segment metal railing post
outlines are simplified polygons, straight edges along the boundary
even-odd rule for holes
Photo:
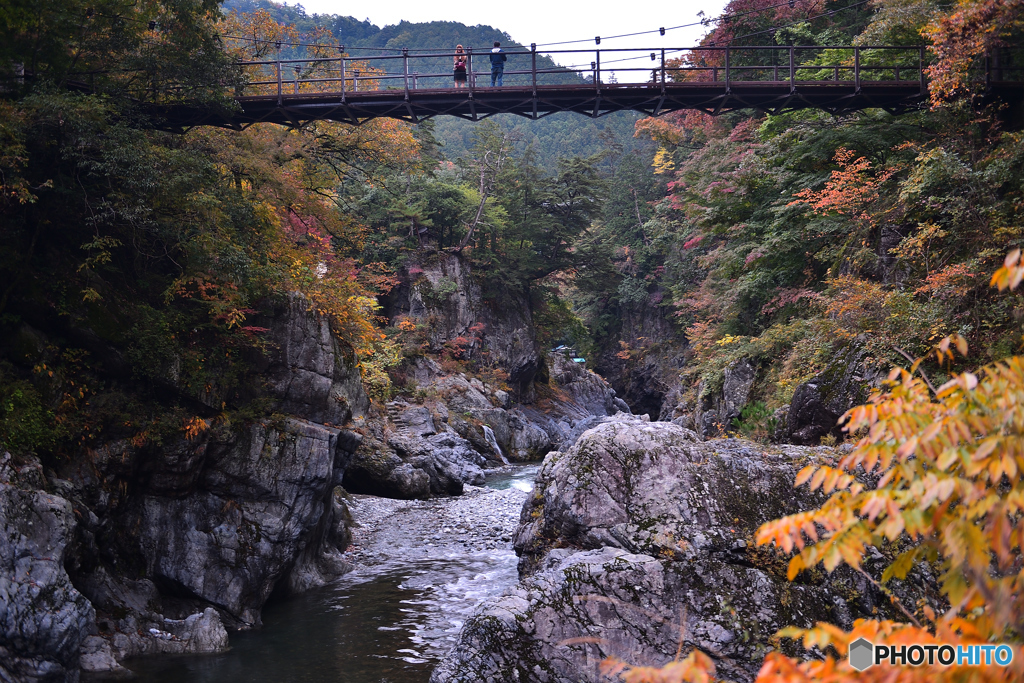
[[[789,46],[789,71],[791,92],[795,92],[795,75],[796,71],[795,64],[795,50],[794,46]]]
[[[726,46],[725,51],[725,77],[726,91],[728,92],[731,88],[730,61],[730,48]]]
[[[662,92],[664,95],[666,84],[666,71],[665,54],[665,50],[663,47],[661,50],[661,86]]]
[[[600,50],[596,50],[596,67],[594,73],[595,89],[596,87],[597,92],[600,92],[600,73],[601,69],[600,62]]]
[[[301,65],[297,64],[293,67],[295,72],[294,89],[294,94],[298,95],[299,91],[299,81],[301,69]]]
[[[475,87],[475,78],[473,62],[473,49],[470,45],[467,50],[467,63],[468,77],[470,93],[472,93]]]
[[[860,47],[854,47],[854,70],[855,92],[859,93],[861,89],[860,68]]]
[[[405,99],[409,100],[409,74],[408,51],[407,47],[402,49],[403,61],[403,71],[404,85]]]
[[[278,105],[281,105],[282,101],[282,82],[281,63],[279,58],[276,62],[277,95],[278,97]]]
[[[340,58],[341,80],[341,84],[342,102],[346,101],[345,100],[346,90],[346,61],[343,55]],[[344,49],[342,47],[342,53],[344,53]]]

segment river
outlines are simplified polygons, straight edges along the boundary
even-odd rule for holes
[[[464,497],[405,502],[354,495],[350,505],[355,521],[353,548],[347,553],[356,569],[332,584],[286,600],[269,603],[263,611],[263,629],[230,634],[230,651],[212,655],[165,656],[141,658],[124,662],[143,682],[163,683],[426,683],[438,659],[450,648],[462,624],[482,600],[500,594],[517,580],[517,558],[510,544],[522,504],[531,489],[539,464],[506,467],[490,474],[485,488],[468,487]]]

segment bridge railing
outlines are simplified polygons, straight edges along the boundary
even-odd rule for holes
[[[504,77],[504,86],[538,88],[556,85],[588,85],[597,88],[643,84],[660,88],[677,83],[709,83],[730,87],[732,83],[756,81],[783,83],[846,82],[858,86],[864,82],[924,83],[928,61],[924,46],[702,46],[693,48],[559,50],[543,53],[568,64],[554,67],[539,67],[537,49],[508,49]],[[455,87],[452,70],[439,71],[438,64],[451,63],[456,52],[416,52],[404,49],[401,53],[354,57],[343,52],[336,57],[315,57],[248,61],[239,63],[246,80],[235,95],[289,95],[317,92],[347,93],[390,90],[409,91]],[[466,86],[471,90],[490,86],[489,53],[470,49],[466,54],[469,65]],[[1000,78],[1010,75],[1019,80],[1021,68],[1004,66],[997,71]]]

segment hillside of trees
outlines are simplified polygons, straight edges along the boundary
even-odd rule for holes
[[[692,404],[701,385],[708,391],[721,386],[724,368],[741,358],[752,358],[760,368],[752,399],[768,409],[759,412],[762,432],[774,409],[788,404],[796,386],[822,371],[842,348],[855,344],[866,351],[868,365],[884,369],[922,355],[938,340],[954,332],[967,338],[979,361],[996,361],[1020,350],[1021,324],[1018,299],[991,293],[987,281],[1006,253],[1020,244],[1024,165],[1020,102],[983,104],[976,69],[985,50],[1003,50],[1004,64],[1021,64],[1019,6],[995,2],[949,16],[943,3],[916,3],[912,12],[899,3],[850,6],[843,2],[825,4],[831,14],[810,22],[793,20],[820,12],[800,4],[759,12],[760,3],[738,0],[728,6],[728,13],[754,12],[719,26],[705,38],[705,45],[739,39],[749,44],[915,44],[934,41],[928,69],[932,99],[928,105],[898,117],[875,109],[838,116],[813,109],[768,116],[743,111],[716,117],[686,112],[640,121],[636,131],[658,143],[652,172],[668,191],[653,203],[650,221],[607,222],[594,228],[595,239],[605,242],[617,276],[588,283],[576,293],[577,308],[598,336],[630,306],[653,306],[674,322],[688,348],[682,383]],[[657,339],[616,339],[613,334],[604,345],[622,342],[633,363],[659,343]],[[948,371],[933,367],[936,382],[944,381]],[[775,33],[767,29],[783,24],[793,24]],[[993,21],[990,33],[978,27]]]

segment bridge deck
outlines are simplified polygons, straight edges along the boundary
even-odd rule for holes
[[[559,112],[571,112],[594,117],[626,109],[652,116],[691,108],[711,114],[752,108],[775,113],[794,109],[817,108],[836,113],[879,107],[896,114],[927,100],[927,90],[917,81],[863,81],[858,85],[851,81],[784,81],[693,82],[658,84],[601,84],[600,89],[591,84],[485,87],[470,89],[399,89],[362,92],[302,92],[295,94],[245,96],[236,98],[239,110],[218,112],[185,106],[161,107],[154,112],[167,128],[176,129],[205,125],[237,128],[261,122],[296,126],[314,120],[333,120],[357,125],[372,118],[387,117],[415,122],[444,114],[477,121],[504,112],[535,119]]]

